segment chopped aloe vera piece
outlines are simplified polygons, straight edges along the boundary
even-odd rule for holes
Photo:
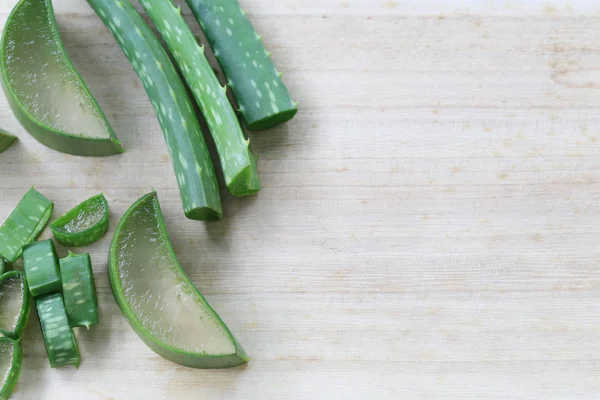
[[[68,318],[71,327],[80,326],[84,326],[89,329],[93,325],[98,323],[98,312],[96,292],[94,277],[89,254],[76,254],[69,252],[69,256],[60,260],[60,267],[63,286],[63,297]]]
[[[11,271],[0,276],[0,334],[17,340],[20,339],[27,324],[30,311],[30,296],[24,273],[19,271]]]
[[[102,193],[83,202],[53,222],[50,226],[57,241],[65,246],[76,247],[86,246],[97,241],[105,235],[109,227],[109,213],[108,202]]]
[[[33,243],[25,247],[23,253],[24,268],[28,284],[31,294],[35,297],[49,293],[61,291],[62,286],[61,281],[59,267],[59,263],[52,240],[46,240],[39,242]]]
[[[13,263],[20,257],[23,247],[36,239],[44,228],[51,216],[54,207],[53,203],[32,187],[25,195],[4,223],[0,229],[0,256],[4,257],[8,262]]]
[[[25,129],[41,143],[58,151],[75,155],[90,156],[104,156],[122,153],[123,149],[95,99],[73,65],[63,46],[57,26],[51,0],[21,0],[14,8],[5,25],[0,51],[0,66],[2,73],[4,89],[11,108]]]
[[[0,400],[7,400],[11,395],[18,381],[21,371],[23,356],[22,342],[8,338],[0,338]]]
[[[40,321],[45,342],[46,349],[51,367],[55,368],[70,365],[74,365],[78,367],[80,362],[78,347],[69,324],[62,297],[60,293],[56,293],[36,299],[36,305]]]
[[[0,130],[0,153],[4,152],[7,148],[8,149],[17,139],[18,138],[5,131],[1,129]]]
[[[191,281],[178,262],[170,243],[157,197],[154,192],[139,199],[123,216],[117,228],[110,248],[109,265],[109,276],[114,295],[124,315],[138,336],[156,353],[174,362],[196,368],[224,368],[238,366],[248,361],[244,351],[226,326]]]

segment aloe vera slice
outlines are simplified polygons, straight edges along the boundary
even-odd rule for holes
[[[24,248],[23,253],[24,268],[30,292],[35,297],[49,293],[60,291],[62,286],[59,268],[59,262],[55,250],[53,242],[49,240],[36,242],[29,245]]]
[[[19,271],[11,271],[0,276],[0,334],[16,340],[20,339],[27,324],[29,318],[30,308],[30,296],[24,273]]]
[[[80,326],[84,326],[88,329],[93,325],[98,323],[98,312],[96,291],[93,272],[89,254],[75,254],[69,251],[69,256],[60,260],[60,267],[63,286],[63,298],[68,319],[71,327]]]
[[[95,242],[102,238],[108,230],[109,226],[109,210],[107,201],[103,194],[99,194],[81,203],[53,222],[50,227],[57,241],[65,246],[76,247],[86,246]]]
[[[5,131],[1,129],[0,130],[0,153],[4,152],[7,148],[8,149],[17,139],[18,138]]]
[[[0,256],[4,257],[8,262],[13,263],[20,257],[23,247],[36,239],[46,225],[51,216],[54,207],[53,203],[32,187],[25,195],[4,223],[0,229]]]
[[[215,55],[228,79],[228,83],[240,107],[240,111],[249,130],[257,130],[270,128],[292,119],[298,111],[297,102],[293,101],[280,73],[273,64],[270,53],[266,50],[261,37],[256,31],[246,13],[240,6],[238,0],[186,0],[189,6],[199,22],[214,51]]]
[[[124,215],[118,225],[111,245],[109,259],[109,274],[114,296],[124,315],[138,336],[156,353],[176,363],[197,368],[224,368],[237,366],[249,361],[242,348],[225,325],[190,280],[177,260],[169,240],[156,193],[153,192],[139,199]]]
[[[45,342],[46,349],[51,367],[55,368],[70,365],[74,365],[78,367],[80,362],[78,347],[67,317],[63,300],[60,293],[55,293],[36,299],[36,305],[40,321]]]
[[[0,400],[7,400],[11,395],[18,381],[21,371],[23,356],[23,351],[21,342],[7,338],[0,338]]]
[[[73,65],[63,46],[56,24],[51,0],[21,0],[14,8],[5,25],[0,48],[0,66],[2,73],[4,90],[13,112],[28,132],[41,143],[55,150],[70,154],[86,156],[104,156],[122,153],[123,149],[95,99]]]

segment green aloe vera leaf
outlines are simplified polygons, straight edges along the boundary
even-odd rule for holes
[[[60,293],[54,293],[35,299],[36,305],[45,342],[46,349],[51,367],[54,368],[70,365],[74,365],[78,367],[80,362],[78,347],[67,317],[64,304],[63,299]]]
[[[51,216],[54,207],[53,203],[32,187],[25,195],[0,228],[0,255],[12,264],[20,257],[23,247],[36,239],[44,228]]]
[[[4,274],[5,271],[7,267],[6,262],[3,257],[0,256],[0,275]]]
[[[63,298],[68,319],[71,327],[80,326],[84,326],[88,329],[93,325],[98,324],[98,312],[96,291],[94,277],[90,257],[88,253],[80,254],[75,254],[69,251],[69,256],[60,260],[60,267],[63,286]]]
[[[141,4],[154,23],[180,68],[204,116],[215,143],[220,160],[226,184],[231,194],[238,196],[244,196],[256,193],[260,188],[255,158],[249,147],[250,141],[245,137],[233,108],[227,98],[226,88],[222,87],[204,54],[204,48],[199,46],[192,32],[181,15],[180,9],[174,6],[171,0],[141,0]]]
[[[104,156],[122,153],[123,149],[97,102],[76,70],[63,46],[57,26],[51,0],[21,0],[14,8],[5,25],[0,48],[0,64],[3,86],[10,105],[17,118],[28,132],[41,143],[55,150],[71,154],[85,156]]]
[[[30,292],[35,297],[46,294],[61,291],[62,287],[58,258],[52,240],[48,240],[33,243],[26,246],[23,251],[24,268]]]
[[[265,48],[262,38],[256,31],[246,13],[240,6],[238,0],[186,0],[204,32],[228,80],[229,85],[240,107],[240,111],[249,130],[267,129],[288,121],[294,117],[298,111],[297,102],[293,101],[280,73],[274,65],[270,54]]]
[[[17,140],[17,137],[12,135],[4,130],[0,129],[0,153],[4,152],[7,149]]]
[[[105,235],[109,228],[109,210],[108,203],[103,194],[99,194],[84,201],[53,222],[50,226],[56,240],[64,246],[75,247],[87,246],[99,240]]]
[[[7,337],[17,340],[21,338],[27,324],[29,317],[31,300],[27,284],[24,273],[19,271],[10,271],[0,276],[0,334]]]
[[[215,170],[197,117],[193,109],[193,104],[183,83],[169,57],[156,36],[128,0],[87,0],[107,26],[129,60],[140,79],[150,99],[162,129],[171,157],[181,196],[185,214],[188,218],[196,220],[217,220],[222,218],[222,205]]]
[[[23,353],[22,345],[20,341],[7,338],[0,338],[0,400],[8,400],[10,397],[18,381],[22,367]]]
[[[156,353],[176,363],[195,368],[224,368],[238,366],[249,361],[242,348],[219,317],[210,306],[186,274],[177,260],[169,240],[156,193],[152,192],[135,202],[123,216],[117,227],[110,249],[109,262],[109,276],[114,296],[125,317],[139,337]]]

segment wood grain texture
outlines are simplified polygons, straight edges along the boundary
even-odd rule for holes
[[[94,160],[64,155],[41,146],[17,124],[4,98],[0,98],[0,125],[18,134],[22,141],[0,156],[0,216],[6,216],[31,184],[56,202],[55,216],[102,190],[112,206],[112,223],[110,235],[90,248],[98,286],[101,324],[89,332],[77,331],[82,357],[81,369],[49,369],[38,324],[34,315],[24,339],[25,367],[14,399],[333,399],[600,399],[600,251],[597,247],[600,224],[600,6],[589,1],[469,1],[465,2],[357,0],[242,0],[301,107],[297,118],[283,127],[251,135],[265,189],[255,198],[235,199],[224,195],[225,221],[205,225],[184,219],[167,149],[147,97],[121,51],[84,0],[54,0],[67,49],[128,150],[123,156]],[[153,186],[158,192],[173,242],[184,268],[254,358],[246,368],[220,371],[199,371],[176,366],[152,353],[129,328],[111,296],[106,269],[107,250],[116,222],[130,204]],[[0,21],[4,21],[16,0],[4,0],[0,6]],[[186,6],[180,2],[191,25],[198,30]]]

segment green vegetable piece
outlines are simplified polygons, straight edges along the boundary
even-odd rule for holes
[[[33,243],[25,247],[23,251],[24,268],[30,292],[35,297],[49,293],[61,291],[62,286],[59,268],[59,263],[52,240],[47,240]]]
[[[222,218],[222,208],[216,175],[204,137],[186,88],[167,54],[156,36],[131,4],[125,0],[87,0],[108,27],[128,58],[147,92],[159,121],[170,153],[178,184],[185,214],[188,218],[196,220],[216,220]]]
[[[56,293],[41,297],[36,299],[36,305],[45,342],[46,349],[51,367],[54,368],[70,365],[79,366],[80,360],[78,348],[76,341],[69,324],[62,297],[60,293]]]
[[[153,192],[141,198],[125,213],[117,227],[110,249],[109,262],[109,275],[113,293],[124,315],[138,336],[156,353],[176,363],[195,368],[224,368],[238,366],[248,361],[243,349],[188,277],[177,260],[169,240],[156,193]]]
[[[199,22],[214,51],[215,55],[228,79],[229,84],[240,107],[240,111],[249,130],[260,130],[270,128],[292,119],[298,111],[297,102],[293,101],[280,73],[273,64],[270,53],[265,49],[261,36],[258,35],[246,13],[240,6],[238,0],[186,0]]]
[[[11,395],[18,381],[22,367],[23,353],[22,345],[20,341],[0,337],[0,400],[7,400]]]
[[[16,340],[20,339],[28,322],[30,310],[30,296],[24,273],[19,271],[11,271],[0,276],[0,334]]]
[[[60,260],[60,267],[63,286],[63,297],[68,318],[71,327],[80,326],[84,326],[88,329],[93,325],[98,323],[98,312],[96,292],[94,277],[89,254],[76,254],[69,252],[69,256]]]
[[[17,139],[18,138],[5,131],[1,129],[0,130],[0,153],[4,152],[7,148],[8,149]]]
[[[250,141],[245,137],[235,113],[226,95],[226,88],[222,87],[204,54],[204,48],[199,46],[193,34],[181,15],[180,9],[174,6],[171,0],[142,0],[141,3],[152,20],[169,48],[181,70],[207,122],[216,146],[225,178],[225,182],[231,194],[238,196],[244,196],[253,194],[260,190],[260,183],[258,177],[255,156],[251,153],[249,145]]]
[[[36,239],[46,225],[51,216],[54,207],[53,203],[32,187],[25,195],[4,223],[0,229],[0,255],[10,263],[14,263],[20,256],[22,252],[22,248]]]
[[[53,222],[50,226],[56,240],[64,246],[75,247],[87,246],[101,239],[107,233],[109,226],[109,213],[108,202],[102,193],[83,202]]]
[[[95,99],[73,65],[63,46],[57,26],[51,0],[21,0],[14,8],[5,25],[0,51],[0,65],[5,93],[13,112],[28,132],[41,143],[55,150],[71,154],[85,156],[104,156],[122,153],[123,149]]]
[[[4,272],[6,268],[6,262],[3,257],[0,256],[0,274],[1,276]]]

